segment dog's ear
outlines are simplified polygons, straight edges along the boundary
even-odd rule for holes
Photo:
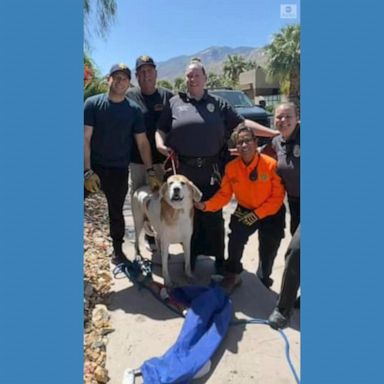
[[[192,191],[192,195],[193,201],[197,202],[201,202],[200,201],[202,197],[202,193],[199,189],[199,188],[194,185],[195,184],[190,181],[188,181]]]
[[[161,198],[163,198],[167,190],[168,186],[167,182],[164,182],[160,188],[159,193]]]

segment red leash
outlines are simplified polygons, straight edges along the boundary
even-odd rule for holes
[[[176,154],[172,149],[168,154],[165,161],[164,162],[163,166],[165,174],[166,173],[172,171],[174,175],[177,174],[177,170],[179,167],[179,165],[178,158]],[[173,168],[166,168],[166,166],[168,162],[171,162],[171,167]]]

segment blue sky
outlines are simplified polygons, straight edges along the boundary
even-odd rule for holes
[[[134,67],[135,60],[139,55],[146,54],[152,56],[157,63],[183,54],[190,55],[211,46],[225,46],[234,47],[243,46],[260,47],[270,42],[273,34],[279,31],[282,26],[299,22],[300,8],[300,0],[239,0],[235,1],[223,0],[141,0],[117,0],[118,9],[116,19],[105,40],[94,36],[91,40],[91,56],[103,75],[107,73],[112,64],[120,62],[126,63],[130,68]],[[297,6],[297,19],[292,19],[281,18],[281,4],[292,4]]]

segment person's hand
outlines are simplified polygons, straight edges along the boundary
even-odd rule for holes
[[[93,170],[90,169],[84,172],[84,186],[86,190],[92,193],[97,193],[100,189],[100,180],[97,174],[94,173]]]
[[[160,189],[162,183],[160,181],[156,176],[155,172],[153,168],[148,168],[147,171],[148,184],[150,187],[152,191],[156,191]]]
[[[250,212],[244,215],[239,221],[240,221],[244,224],[248,226],[250,226],[254,224],[258,219],[258,218],[254,211],[250,211]]]
[[[162,146],[157,146],[157,148],[158,152],[159,152],[163,155],[167,157],[172,151],[172,149],[164,145],[160,145]]]
[[[205,210],[205,203],[203,202],[195,202],[194,204],[195,208],[196,208],[203,211]]]

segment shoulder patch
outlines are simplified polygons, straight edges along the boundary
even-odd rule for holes
[[[269,175],[266,173],[261,173],[259,177],[261,181],[265,181],[264,182],[269,180]]]

